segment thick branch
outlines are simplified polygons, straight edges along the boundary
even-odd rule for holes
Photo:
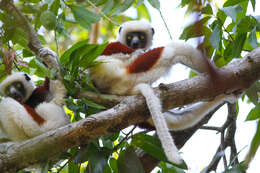
[[[101,136],[116,132],[130,125],[142,122],[146,119],[149,112],[145,104],[145,100],[140,96],[129,96],[119,104],[112,108],[103,112],[93,115],[87,118],[58,129],[48,132],[30,140],[25,141],[19,144],[15,143],[7,147],[5,144],[0,145],[1,150],[0,159],[0,172],[19,170],[32,164],[37,163],[62,152],[72,147],[88,143],[88,142]],[[250,86],[254,82],[260,78],[260,47],[251,52],[248,56],[221,69],[220,72],[225,77],[218,79],[218,84],[226,83],[226,85],[220,87],[211,84],[211,80],[206,75],[202,75],[159,88],[155,90],[163,101],[163,106],[165,110],[193,102],[201,99],[208,100],[213,98],[217,95],[222,93],[231,92],[244,89]],[[187,140],[183,137],[181,138],[174,137],[177,144]],[[184,131],[181,135],[185,136]]]

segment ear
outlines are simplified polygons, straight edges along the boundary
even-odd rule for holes
[[[122,29],[122,26],[120,26],[119,29],[119,35]]]
[[[152,34],[153,36],[155,32],[153,27],[152,29],[151,27]]]
[[[25,79],[28,81],[30,81],[32,79],[25,73],[24,72]]]

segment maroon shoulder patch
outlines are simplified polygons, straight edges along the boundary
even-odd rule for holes
[[[46,120],[42,118],[34,109],[29,106],[25,104],[21,103],[29,114],[38,125],[42,125],[45,121]]]
[[[43,86],[45,89],[49,90],[50,86],[50,79],[47,77],[45,77],[45,80]]]
[[[136,73],[145,72],[152,68],[157,62],[159,60],[161,56],[161,52],[163,51],[164,47],[158,47],[160,48],[156,48],[144,53],[145,54],[140,55],[134,62],[127,67],[127,72],[130,73]]]
[[[135,50],[119,42],[111,42],[113,43],[109,43],[104,50],[101,55],[108,55],[106,56],[111,55],[117,53],[122,53],[129,54],[135,51]]]

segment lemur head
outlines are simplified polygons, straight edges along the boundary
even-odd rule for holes
[[[0,85],[0,94],[1,92],[4,96],[13,98],[14,99],[21,102],[25,102],[30,96],[35,88],[35,86],[32,80],[31,79],[26,73],[22,72],[16,72],[6,78]]]
[[[124,23],[120,26],[118,35],[117,36],[117,41],[121,42],[121,43],[130,47],[134,49],[141,49],[145,50],[151,47],[154,33],[154,29],[153,28],[149,22],[145,20],[137,20],[135,21],[129,21]]]

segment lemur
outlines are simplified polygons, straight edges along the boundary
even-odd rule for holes
[[[5,96],[0,103],[0,124],[5,135],[11,140],[20,142],[39,135],[50,130],[57,128],[70,123],[69,117],[65,114],[63,107],[63,102],[66,91],[61,82],[57,80],[53,81],[46,78],[44,84],[39,86],[35,87],[34,83],[30,77],[26,73],[22,72],[16,72],[6,78],[0,85],[0,93]],[[51,92],[51,85],[53,88],[54,93]]]
[[[103,93],[123,95],[132,95],[141,94],[145,97],[147,105],[150,111],[152,120],[150,118],[147,122],[154,125],[168,160],[174,163],[181,164],[183,161],[179,155],[178,150],[169,132],[169,128],[172,130],[180,130],[188,128],[194,125],[208,113],[219,105],[226,101],[235,102],[238,98],[234,95],[222,95],[209,102],[203,102],[195,104],[179,113],[182,115],[171,113],[166,113],[163,116],[160,100],[154,93],[151,87],[151,84],[164,75],[167,74],[172,66],[177,63],[181,63],[200,73],[209,72],[210,65],[208,61],[206,61],[201,52],[186,43],[172,42],[164,46],[149,50],[151,44],[154,31],[149,23],[142,20],[140,21],[135,21],[127,22],[121,25],[117,39],[118,42],[113,42],[107,45],[107,46],[103,52],[95,61],[103,62],[98,65],[90,68],[90,76],[96,87]],[[136,35],[146,35],[146,43],[144,46],[141,42],[137,44],[135,40]],[[140,53],[139,48],[146,50]],[[131,37],[127,38],[129,34]]]

